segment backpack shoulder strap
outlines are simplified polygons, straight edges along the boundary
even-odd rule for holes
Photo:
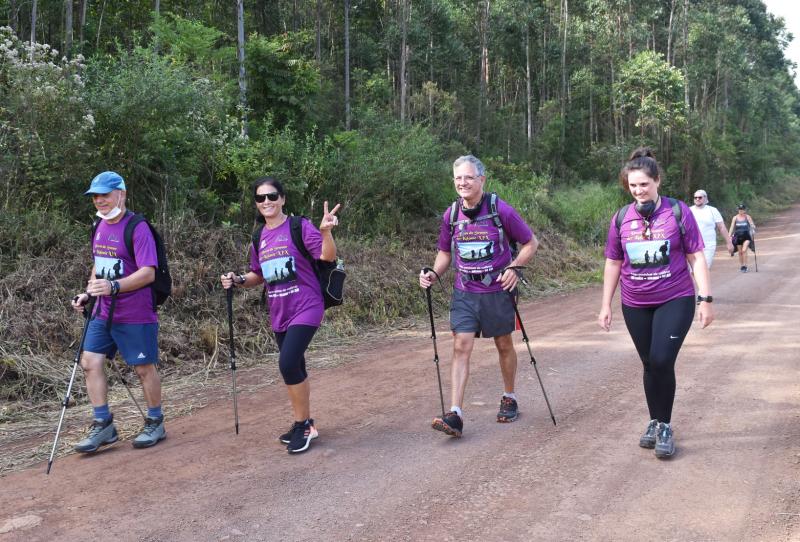
[[[461,204],[461,198],[459,198],[451,204],[450,211],[450,221],[449,219],[451,242],[451,255],[455,253],[455,231],[458,213],[458,208]]]
[[[313,264],[315,263],[313,258],[308,251],[304,243],[302,232],[302,224],[304,217],[296,215],[289,216],[291,237],[294,244],[304,257]]]
[[[498,200],[497,193],[493,192],[490,195],[490,215],[495,225],[498,229],[499,241],[499,246],[501,251],[504,250],[504,228],[497,209],[497,198]]]
[[[260,222],[256,227],[251,236],[251,240],[252,246],[257,256],[258,255],[259,245],[260,240],[264,226],[264,222]]]
[[[685,234],[685,228],[682,222],[682,209],[679,203],[676,199],[670,197],[666,197],[671,206],[673,214],[678,224],[680,232],[682,239]]]
[[[141,214],[134,214],[126,225],[124,232],[124,243],[131,258],[135,260],[134,254],[133,237],[133,233],[137,225],[142,222],[147,222],[146,218]]]
[[[615,216],[615,222],[618,232],[618,237],[621,237],[621,228],[624,218],[627,213],[629,208],[630,208],[631,204],[629,203],[620,208]]]

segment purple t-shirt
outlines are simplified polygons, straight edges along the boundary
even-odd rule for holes
[[[267,286],[267,298],[273,331],[285,332],[290,325],[304,325],[320,327],[324,313],[324,304],[319,282],[310,263],[295,246],[291,237],[289,218],[283,224],[273,230],[263,227],[257,253],[252,245],[250,251],[250,270],[264,278]],[[316,259],[320,258],[322,250],[322,235],[308,220],[302,219],[302,235],[305,246],[311,256]]]
[[[124,229],[134,215],[130,212],[117,223],[111,224],[102,219],[98,225],[92,244],[94,262],[95,276],[113,281],[131,275],[141,268],[148,266],[157,268],[158,264],[155,241],[147,223],[141,222],[135,227],[132,238],[134,251],[134,256],[129,254],[124,241]],[[113,316],[113,323],[138,324],[157,323],[158,317],[153,305],[152,292],[148,285],[137,290],[118,294]],[[107,319],[111,300],[109,295],[100,298],[101,310],[98,318]]]
[[[451,243],[454,237],[456,254],[453,261],[456,272],[455,289],[473,293],[484,293],[502,291],[502,286],[496,279],[498,275],[513,259],[508,241],[513,240],[520,244],[527,244],[532,238],[532,231],[515,209],[497,197],[497,211],[503,226],[503,239],[500,243],[499,229],[490,216],[490,195],[486,193],[475,221],[470,220],[459,207],[454,235],[451,237],[450,218],[451,211],[449,207],[443,214],[438,244],[438,249],[445,252],[451,252]],[[484,276],[486,282],[475,279],[479,276]],[[464,274],[473,276],[468,278]]]
[[[623,219],[619,234],[614,216],[610,224],[605,251],[606,259],[623,260],[620,279],[622,304],[633,307],[652,307],[680,297],[694,295],[694,286],[685,255],[703,251],[704,244],[695,219],[688,206],[679,201],[685,233],[682,240],[677,221],[667,198],[662,197],[660,207],[653,214],[649,222],[651,232],[649,240],[645,238],[645,224],[634,205],[630,205]]]

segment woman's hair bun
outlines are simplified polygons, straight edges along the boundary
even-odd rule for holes
[[[650,147],[639,147],[634,150],[629,157],[629,162],[636,159],[645,157],[650,158],[655,160],[655,157]]]

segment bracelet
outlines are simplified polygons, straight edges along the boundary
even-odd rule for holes
[[[111,287],[111,294],[112,296],[117,295],[120,291],[120,285],[119,281],[110,281]]]

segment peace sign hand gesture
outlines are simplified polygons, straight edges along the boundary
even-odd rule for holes
[[[323,206],[323,216],[319,227],[320,231],[330,231],[334,227],[338,225],[338,218],[336,214],[339,210],[342,204],[337,204],[333,209],[329,211],[328,206],[328,201],[324,201]]]

